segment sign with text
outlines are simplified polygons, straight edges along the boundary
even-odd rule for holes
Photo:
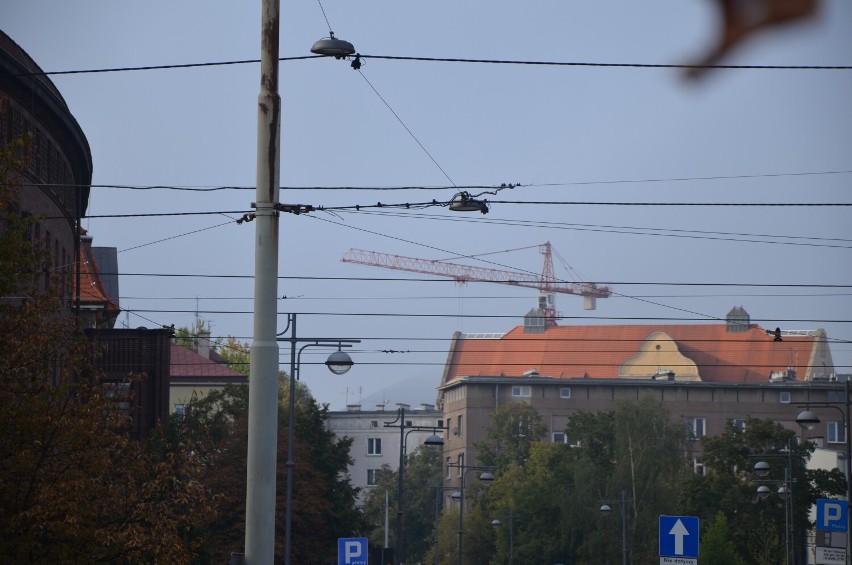
[[[825,547],[816,547],[815,559],[815,563],[819,565],[846,565],[846,549]]]
[[[676,557],[660,556],[660,565],[697,565],[698,563],[697,558]]]

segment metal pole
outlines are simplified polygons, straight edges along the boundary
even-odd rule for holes
[[[291,328],[290,340],[291,357],[289,381],[288,416],[288,432],[286,474],[286,497],[285,530],[285,553],[284,557],[285,565],[290,565],[291,561],[292,519],[292,502],[295,432],[295,410],[297,359],[296,347],[297,343],[296,324],[297,315],[294,313],[289,315],[288,324]]]
[[[435,538],[434,545],[434,565],[439,565],[439,557],[438,553],[439,549],[439,532],[440,510],[440,496],[444,489],[440,486],[436,486],[435,489],[436,494],[435,499],[435,521],[434,534]]]
[[[280,17],[279,0],[262,0],[261,53],[261,77],[258,104],[256,201],[255,276],[254,322],[250,364],[245,551],[247,565],[268,565],[273,563],[274,557],[277,434],[278,346],[276,341],[278,248],[278,214],[275,209],[278,199],[279,175],[280,114],[281,102],[278,92],[278,70]]]
[[[785,563],[790,564],[791,546],[791,536],[790,538],[791,524],[790,499],[792,495],[789,487],[791,483],[791,471],[789,459],[788,460],[788,464],[785,470],[785,478],[783,483],[785,491]],[[788,450],[788,459],[789,457],[789,448]]]
[[[850,431],[852,431],[852,422],[850,422],[850,405],[852,405],[852,400],[850,400],[850,383],[848,379],[845,382],[845,387],[846,427],[845,431],[846,447],[846,468],[847,490],[847,517],[852,509],[852,437],[850,437]],[[852,548],[849,543],[850,539],[847,533],[847,564],[850,563]]]
[[[513,565],[513,511],[511,507],[509,509],[509,565]]]
[[[626,504],[626,491],[622,489],[621,496],[621,508],[622,530],[622,558],[623,565],[627,565],[628,561],[627,540]]]
[[[402,536],[403,498],[403,480],[405,464],[405,411],[402,407],[398,410],[400,422],[400,438],[399,453],[398,486],[397,517],[396,524],[396,561],[398,565],[402,564],[403,541]]]
[[[458,554],[457,559],[458,565],[463,565],[463,519],[464,505],[465,473],[464,465],[459,466],[461,471],[460,494],[459,501],[460,505],[459,510],[458,547]]]

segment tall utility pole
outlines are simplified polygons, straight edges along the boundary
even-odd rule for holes
[[[254,321],[250,363],[245,558],[246,565],[271,565],[274,560],[275,511],[277,456],[278,345],[276,340],[279,227],[277,206],[280,175],[280,121],[281,101],[278,88],[280,0],[262,0],[261,51],[261,77],[258,106],[256,196],[255,280]]]

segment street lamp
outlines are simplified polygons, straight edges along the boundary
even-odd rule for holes
[[[435,515],[434,538],[434,561],[435,565],[439,565],[439,531],[441,502],[441,492],[448,490],[452,490],[456,487],[437,485],[433,487],[435,490]]]
[[[845,473],[847,480],[847,503],[848,509],[852,509],[852,467],[852,436],[850,436],[850,428],[852,428],[852,424],[850,424],[850,405],[852,405],[852,400],[850,400],[850,382],[846,379],[844,401],[835,403],[826,402],[820,403],[808,403],[804,406],[805,410],[797,415],[796,422],[805,430],[811,429],[821,421],[817,414],[809,409],[812,407],[825,407],[837,410],[841,415],[845,427],[844,431],[846,448],[846,464]],[[841,406],[845,406],[845,411]]]
[[[785,508],[785,563],[790,563],[791,555],[794,564],[796,560],[795,541],[794,505],[793,494],[792,454],[794,441],[791,437],[786,448],[786,453],[775,453],[750,455],[749,458],[760,459],[753,467],[755,474],[760,478],[759,482],[766,483],[775,482],[766,479],[769,475],[771,468],[769,463],[764,459],[781,459],[785,461],[784,477],[776,494],[784,500]],[[756,493],[759,500],[766,500],[771,493],[771,489],[765,484],[761,484],[757,489]]]
[[[397,514],[396,529],[396,564],[402,563],[403,540],[402,535],[404,469],[408,434],[415,431],[432,431],[432,434],[425,439],[424,444],[430,447],[439,447],[444,445],[444,439],[436,434],[437,426],[416,426],[407,423],[405,419],[405,409],[401,406],[397,412],[397,417],[394,421],[383,423],[386,428],[400,428],[400,439],[399,454]]]
[[[463,565],[463,527],[464,505],[464,495],[466,480],[466,474],[471,471],[482,471],[478,480],[488,483],[494,480],[492,472],[496,470],[496,467],[488,466],[468,466],[463,463],[447,463],[447,467],[460,469],[460,487],[459,491],[453,493],[452,497],[459,500],[459,517],[458,540],[458,554],[457,559],[458,565]]]
[[[626,508],[628,503],[632,503],[632,499],[628,499],[626,495],[626,490],[621,490],[621,499],[615,500],[603,501],[600,511],[602,514],[607,515],[612,511],[611,504],[620,504],[622,535],[622,559],[623,565],[627,565],[628,561],[627,528]]]
[[[514,516],[513,512],[513,508],[509,507],[508,520],[509,542],[509,565],[512,565],[513,561],[513,534],[514,526],[513,528],[515,514]],[[499,518],[495,518],[491,523],[492,526],[496,528],[500,527],[502,524]]]
[[[354,363],[349,355],[341,350],[361,341],[356,339],[298,338],[296,331],[297,313],[287,314],[287,326],[281,333],[277,334],[276,340],[290,343],[291,356],[290,361],[288,412],[288,432],[286,474],[286,506],[285,529],[285,565],[290,565],[291,561],[292,515],[292,493],[293,481],[295,430],[295,411],[296,381],[298,380],[301,362],[301,354],[306,348],[335,346],[339,349],[330,355],[325,363],[331,372],[337,375],[345,374]],[[279,337],[289,331],[289,337]],[[297,344],[304,344],[297,351]]]

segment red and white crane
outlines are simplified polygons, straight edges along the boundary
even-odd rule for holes
[[[548,320],[553,320],[556,316],[554,300],[555,293],[579,295],[584,297],[584,309],[593,311],[596,307],[596,298],[608,298],[613,293],[608,286],[599,286],[595,283],[575,282],[567,282],[555,279],[554,273],[551,243],[547,242],[537,247],[544,256],[544,265],[540,275],[529,272],[512,271],[458,264],[443,260],[429,260],[356,249],[351,249],[344,254],[341,261],[389,269],[451,278],[460,283],[475,282],[489,282],[531,288],[539,290],[539,308],[544,311]]]

